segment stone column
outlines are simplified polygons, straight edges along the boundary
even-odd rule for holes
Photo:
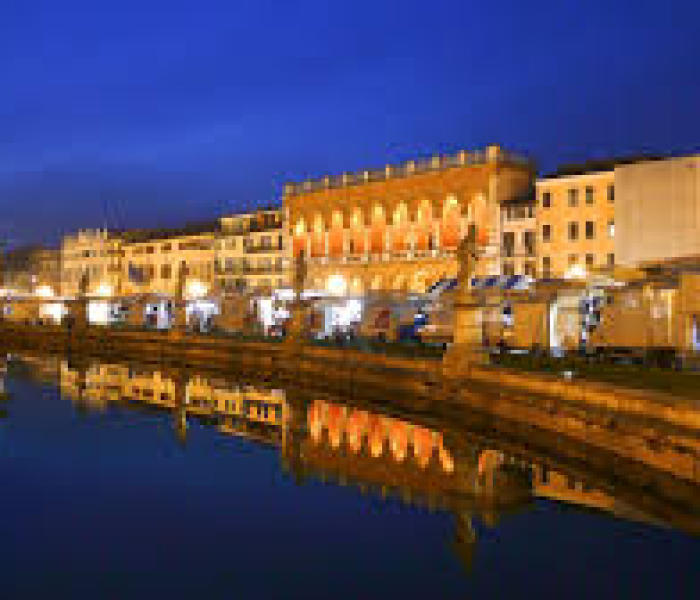
[[[182,262],[178,270],[178,274],[176,286],[175,296],[172,303],[172,320],[171,333],[176,334],[180,334],[186,331],[187,322],[186,313],[186,308],[185,287],[186,283],[185,272],[186,267]]]

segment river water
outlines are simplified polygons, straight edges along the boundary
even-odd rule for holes
[[[416,420],[394,411],[358,406],[338,398],[300,396],[294,390],[198,373],[163,372],[138,366],[49,358],[11,356],[0,364],[4,372],[0,427],[0,467],[3,511],[0,517],[0,565],[3,598],[461,598],[465,597],[614,598],[700,598],[700,541],[696,529],[699,505],[667,511],[648,507],[664,503],[635,502],[634,494],[617,493],[614,476],[608,482],[551,455],[540,459],[511,440],[485,439],[466,429],[447,432],[431,414]]]

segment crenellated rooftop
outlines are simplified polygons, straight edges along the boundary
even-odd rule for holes
[[[443,171],[451,168],[492,163],[506,164],[530,168],[535,168],[532,160],[524,156],[505,151],[499,145],[490,145],[484,149],[472,151],[461,151],[455,154],[445,155],[435,155],[426,159],[412,160],[396,165],[388,165],[380,169],[364,170],[352,173],[346,172],[339,175],[325,177],[296,183],[292,182],[286,183],[284,187],[284,195],[289,196],[329,189],[334,189],[399,178],[430,172]]]

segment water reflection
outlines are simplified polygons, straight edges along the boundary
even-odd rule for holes
[[[394,498],[403,503],[454,515],[453,549],[468,569],[478,543],[477,531],[494,526],[511,513],[528,510],[535,499],[542,498],[604,512],[621,518],[676,527],[696,533],[700,530],[697,502],[679,503],[677,498],[687,498],[689,481],[683,480],[687,449],[679,446],[679,492],[670,484],[641,495],[634,490],[625,494],[625,485],[612,471],[607,481],[590,453],[588,464],[580,458],[557,461],[559,456],[570,457],[561,443],[549,453],[538,455],[526,439],[516,440],[475,432],[436,411],[409,417],[387,403],[385,410],[292,389],[285,390],[252,381],[232,381],[230,377],[178,369],[161,370],[134,364],[107,363],[85,358],[14,356],[11,366],[42,382],[57,384],[63,396],[71,399],[77,411],[105,411],[111,406],[161,411],[170,414],[173,434],[183,446],[187,441],[189,426],[194,420],[225,435],[241,437],[277,448],[285,471],[300,484],[310,479],[355,487],[364,494]],[[1,364],[0,375],[7,372],[7,364]],[[4,390],[4,377],[0,377],[0,390]]]

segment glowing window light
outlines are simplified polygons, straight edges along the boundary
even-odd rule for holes
[[[262,298],[259,302],[259,317],[264,327],[268,328],[274,325],[275,321],[273,313],[273,308],[272,299],[268,298]]]
[[[205,284],[198,280],[194,280],[187,283],[187,293],[188,297],[193,298],[201,298],[207,295],[208,288]]]
[[[45,319],[51,319],[56,323],[60,323],[64,315],[68,312],[63,303],[48,303],[40,305],[39,312],[40,318]]]
[[[88,305],[88,321],[91,323],[104,325],[110,323],[112,319],[111,307],[109,303],[100,301],[98,302],[90,302]]]
[[[329,294],[340,296],[345,294],[347,289],[347,283],[345,279],[342,275],[337,274],[329,277],[326,285],[326,289]]]
[[[53,289],[48,285],[40,285],[35,290],[35,296],[45,298],[53,297],[54,295]]]
[[[96,294],[101,297],[110,297],[112,294],[112,286],[106,283],[101,283],[98,287],[96,291]]]
[[[578,264],[574,264],[567,270],[564,276],[565,279],[585,279],[587,275],[587,271],[582,265]]]

